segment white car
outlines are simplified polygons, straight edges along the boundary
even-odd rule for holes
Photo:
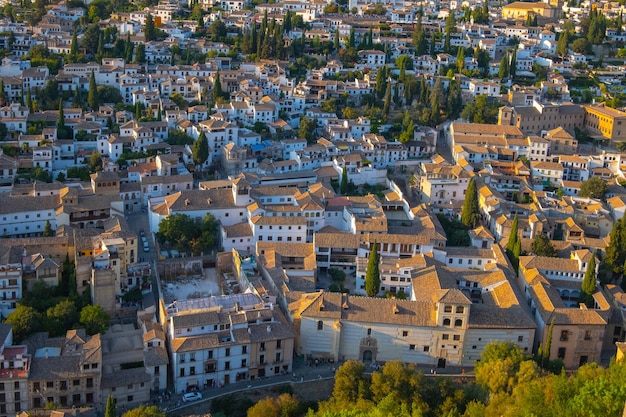
[[[191,392],[183,395],[183,399],[182,397],[183,402],[189,402],[202,399],[202,394],[198,392]]]

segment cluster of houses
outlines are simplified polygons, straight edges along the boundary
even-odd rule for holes
[[[0,324],[0,417],[47,406],[101,408],[110,394],[121,408],[149,402],[152,394],[172,388],[178,393],[292,372],[295,357],[340,361],[355,359],[374,364],[398,360],[432,367],[473,366],[489,342],[508,341],[530,354],[550,344],[549,358],[562,360],[568,370],[589,362],[606,363],[626,334],[626,295],[618,285],[598,286],[591,307],[579,303],[583,276],[594,256],[598,266],[613,226],[626,212],[626,157],[613,146],[626,140],[626,113],[600,104],[575,104],[564,74],[576,74],[586,57],[571,50],[558,60],[556,31],[564,26],[563,11],[574,23],[584,18],[592,5],[564,6],[555,1],[536,3],[516,2],[490,9],[491,24],[460,22],[449,40],[452,47],[483,48],[492,59],[487,72],[496,78],[499,58],[517,41],[516,73],[531,76],[536,65],[552,70],[546,80],[528,88],[495,78],[487,80],[456,74],[465,102],[481,94],[504,101],[494,125],[449,121],[437,128],[417,126],[407,142],[396,142],[381,134],[390,126],[374,126],[368,117],[343,118],[324,110],[329,99],[342,99],[354,107],[374,92],[376,71],[385,65],[395,72],[394,58],[407,54],[414,64],[407,71],[432,86],[439,81],[446,89],[451,80],[438,74],[459,63],[437,42],[434,55],[416,56],[410,35],[418,18],[428,35],[441,31],[444,20],[456,7],[433,3],[407,8],[403,2],[349,1],[350,15],[324,14],[326,3],[289,1],[258,5],[254,12],[244,0],[197,3],[207,10],[205,24],[221,19],[230,31],[247,29],[265,14],[281,23],[287,11],[301,17],[309,29],[294,28],[284,36],[287,43],[302,37],[331,42],[336,33],[342,46],[352,30],[358,40],[372,32],[372,41],[386,50],[362,49],[353,69],[333,58],[300,81],[290,76],[287,61],[238,62],[227,44],[193,37],[199,22],[173,20],[182,5],[164,2],[140,12],[117,12],[98,23],[145,45],[146,63],[132,64],[119,57],[62,66],[57,75],[24,59],[32,47],[41,45],[56,53],[70,53],[74,23],[84,17],[85,9],[53,5],[38,26],[0,20],[0,47],[9,52],[0,65],[3,99],[0,120],[7,130],[5,145],[21,150],[10,155],[0,150],[0,237],[0,313],[3,319],[15,311],[25,291],[40,281],[55,287],[61,279],[66,258],[75,265],[77,292],[84,292],[114,318],[108,332],[90,336],[79,328],[57,338],[39,332],[15,344],[11,325]],[[161,259],[152,264],[142,261],[140,237],[127,218],[130,213],[147,217],[151,236],[170,215],[183,214],[200,221],[209,213],[219,221],[220,250],[214,261],[218,276],[229,282],[230,293],[169,301],[154,296],[151,276],[162,274]],[[97,84],[118,90],[123,104],[145,108],[150,121],[138,120],[135,114],[109,102],[90,112],[66,102],[62,116],[74,139],[58,139],[60,112],[26,107],[25,97],[55,82],[61,94],[88,90],[92,74]],[[469,231],[469,247],[452,247],[438,215],[458,218],[471,180],[477,184],[481,225]],[[351,293],[320,291],[318,278],[333,269],[343,270],[354,285]],[[207,138],[209,153],[201,168],[194,161],[193,145],[167,143],[175,133]],[[367,261],[375,246],[380,258],[380,296],[365,296]],[[503,250],[516,216],[524,254],[516,272]],[[195,49],[214,56],[202,64],[170,65],[173,46]],[[579,196],[582,183],[594,176],[606,181],[609,190],[603,200]],[[94,152],[101,154],[102,166],[86,181],[69,177],[72,168],[85,166]],[[532,241],[544,233],[553,242],[558,258],[533,254]],[[149,14],[168,37],[163,41],[145,41],[144,26]],[[60,181],[31,183],[19,177],[23,169],[41,169]],[[341,180],[378,187],[376,193],[340,193]],[[296,132],[302,116],[317,122],[312,142]],[[208,105],[216,79],[231,99]],[[141,307],[128,306],[123,297],[134,288],[143,292]],[[623,67],[595,73],[606,82],[621,81]],[[219,167],[214,180],[196,181],[195,171]],[[181,261],[191,270],[202,269],[202,258]],[[384,17],[367,13],[375,4],[388,9]],[[476,57],[466,57],[462,68],[478,69]],[[607,30],[608,40],[624,40],[621,31]],[[580,143],[577,132],[585,132],[596,144]],[[541,28],[522,24],[530,15],[540,21]],[[599,5],[607,17],[617,17],[617,9]],[[341,77],[354,69],[364,71],[362,78]],[[190,105],[181,109],[175,95]],[[437,153],[447,148],[449,158]]]

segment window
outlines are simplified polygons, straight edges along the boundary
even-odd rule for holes
[[[53,388],[54,386],[54,382],[52,381],[46,381],[46,388]]]
[[[449,313],[453,312],[452,311],[452,306],[446,305],[444,308],[444,312]]]
[[[443,334],[442,336],[442,340],[447,340],[449,339],[449,335],[447,334]]]
[[[367,330],[367,335],[370,336],[372,332],[372,330],[373,329],[369,328]]]
[[[282,347],[282,339],[281,341],[280,339],[276,341],[276,348],[279,349]]]
[[[562,347],[561,346],[558,350],[557,357],[560,359],[564,359],[565,357],[566,352],[566,348]]]
[[[247,359],[242,359],[241,362],[241,368],[243,368],[247,367]]]
[[[456,327],[462,327],[463,323],[462,325],[463,321],[460,319],[456,319],[454,325]]]
[[[459,341],[460,339],[460,335],[453,335],[453,340],[455,341]]]
[[[445,318],[443,321],[443,325],[446,326],[450,326],[451,322],[452,321],[448,318]]]
[[[323,330],[324,325],[323,320],[322,322],[321,320],[317,322],[317,330]]]
[[[260,345],[260,351],[265,351],[265,342],[261,342]]]
[[[86,384],[87,388],[92,388],[94,386],[93,382],[93,378],[87,378]]]
[[[402,331],[402,335],[403,337],[407,337],[408,335],[408,331],[404,330],[406,331]]]
[[[280,362],[281,360],[281,352],[277,352],[275,355],[275,360],[276,362]]]
[[[16,390],[20,388],[20,383],[19,381],[15,381],[14,384],[14,389],[16,389]]]
[[[226,357],[230,356],[230,348],[226,348],[225,351],[225,355]]]
[[[591,340],[591,332],[590,330],[587,330],[585,331],[584,340]]]
[[[265,355],[260,355],[260,359],[259,360],[260,364],[265,364]]]
[[[568,331],[566,330],[562,330],[564,331],[561,331],[560,341],[568,341]]]
[[[429,352],[430,348],[429,350],[429,346],[424,346],[423,348],[423,352]]]
[[[463,314],[464,312],[464,307],[462,306],[457,306],[456,309],[456,313],[459,314]]]
[[[415,351],[415,346],[414,344],[410,344],[409,346],[409,350],[413,351],[414,349]]]
[[[518,336],[518,342],[523,342],[523,336]]]
[[[132,395],[128,395],[127,397],[127,401],[130,402],[132,402],[134,398],[133,397]]]
[[[208,352],[208,359],[212,359],[213,357],[213,352],[214,351],[210,350]]]
[[[242,346],[242,354],[247,354],[247,346]]]

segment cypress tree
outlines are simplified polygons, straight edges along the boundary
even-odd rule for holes
[[[26,107],[28,107],[29,110],[32,114],[33,110],[33,107],[31,91],[30,87],[28,87],[25,103]]]
[[[513,220],[509,237],[506,248],[509,252],[513,253],[516,244],[518,240],[518,222],[519,222],[517,213],[516,213]]]
[[[144,31],[145,40],[147,41],[151,41],[156,39],[156,31],[152,15],[149,13],[147,14]]]
[[[373,297],[377,295],[380,290],[380,282],[379,261],[379,257],[377,248],[377,244],[375,241],[372,245],[368,260],[365,279],[365,289],[368,296]]]
[[[109,395],[107,399],[107,400],[104,417],[117,417],[117,412],[115,402],[115,398],[114,400],[113,396]]]
[[[53,231],[50,223],[49,220],[46,220],[44,227],[43,236],[45,237],[49,237],[53,236]]]
[[[517,48],[514,48],[512,53],[511,55],[511,59],[509,69],[509,73],[511,78],[514,78],[516,74],[516,60]]]
[[[464,68],[464,49],[461,45],[458,49],[457,56],[457,67],[458,73],[462,73],[462,71]]]
[[[436,38],[434,33],[432,33],[429,47],[429,52],[432,58],[436,57]]]
[[[383,109],[383,113],[386,117],[387,116],[389,112],[391,100],[391,83],[387,83],[387,86],[385,94]]]
[[[223,98],[223,92],[221,84],[219,69],[216,73],[213,89],[212,94],[213,101],[216,102],[220,99]]]
[[[467,227],[471,228],[475,228],[479,223],[480,218],[478,200],[477,187],[474,178],[471,178],[468,185],[465,196],[461,217],[461,222]]]
[[[507,51],[504,56],[502,58],[500,62],[499,70],[499,74],[498,74],[501,79],[507,78],[509,75],[509,56]]]
[[[195,165],[201,165],[207,161],[209,153],[208,141],[204,132],[202,130],[198,138],[194,143],[192,149],[192,155]]]
[[[288,10],[285,17],[284,24],[284,30],[287,34],[288,33],[291,31],[292,27],[292,15],[291,10]]]
[[[335,51],[339,51],[340,45],[339,33],[338,29],[336,29],[334,37],[334,47]]]
[[[74,30],[72,38],[70,47],[69,62],[71,63],[76,61],[78,56],[78,46],[76,30]]]
[[[57,124],[57,139],[72,139],[71,129],[65,126],[64,119],[64,115],[63,104],[61,99],[59,99],[59,108]]]
[[[596,281],[595,272],[596,265],[595,258],[595,254],[592,254],[591,260],[589,261],[581,287],[581,292],[579,302],[586,304],[588,308],[593,306],[593,294],[596,288]]]
[[[342,195],[346,195],[348,191],[348,175],[346,167],[344,167],[342,171],[342,174],[340,187],[340,191]]]
[[[545,367],[549,363],[551,354],[551,345],[553,333],[553,330],[555,319],[553,316],[547,333],[547,337],[544,345],[543,354],[543,358],[545,362],[541,365]]]
[[[97,111],[99,104],[99,99],[95,80],[95,76],[93,70],[91,72],[89,84],[88,97],[87,101],[92,111]]]
[[[348,48],[354,48],[355,46],[355,35],[354,28],[355,27],[351,26],[349,34],[348,44]]]

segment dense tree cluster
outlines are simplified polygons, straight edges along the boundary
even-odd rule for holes
[[[24,297],[20,300],[15,311],[9,314],[4,321],[13,325],[13,334],[16,341],[21,341],[32,333],[40,331],[48,331],[52,337],[63,336],[68,329],[77,328],[85,328],[89,334],[105,331],[109,324],[109,318],[99,305],[90,305],[90,295],[87,289],[83,295],[77,294],[74,264],[67,257],[63,264],[63,268],[59,286],[51,288],[42,280],[35,282],[29,290],[25,291]]]
[[[217,235],[218,234],[219,224],[213,215],[207,214],[201,222],[197,222],[189,216],[184,214],[176,213],[162,220],[159,224],[159,230],[156,234],[157,239],[161,245],[168,245],[179,251],[186,252],[190,251],[197,253],[207,250],[216,249],[219,242]]]
[[[486,346],[481,359],[475,366],[475,382],[459,382],[446,377],[425,377],[422,372],[399,361],[388,362],[381,369],[370,374],[366,373],[365,365],[359,361],[347,361],[336,372],[332,398],[319,403],[316,411],[310,408],[305,417],[445,417],[534,416],[559,417],[564,415],[578,417],[621,417],[626,397],[626,362],[618,363],[614,362],[606,369],[594,364],[586,364],[573,373],[560,372],[560,367],[554,373],[543,370],[537,363],[537,359],[524,354],[518,346],[512,343],[491,343]],[[278,397],[265,399],[248,409],[247,417],[266,416],[280,416],[293,417],[304,416],[303,405],[293,395],[283,394]],[[242,415],[234,412],[228,415]]]

